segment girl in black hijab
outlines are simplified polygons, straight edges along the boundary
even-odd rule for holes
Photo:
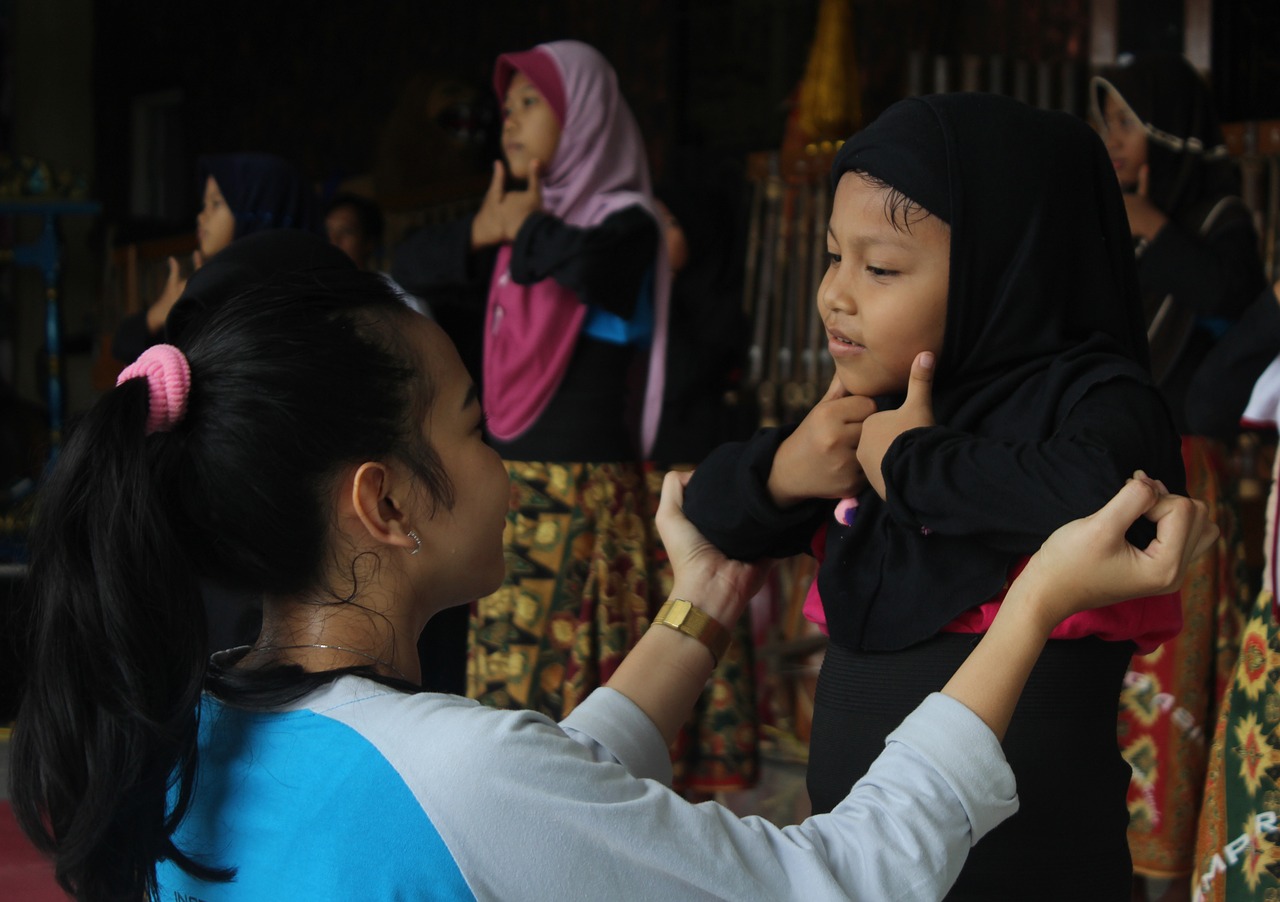
[[[708,538],[734,557],[779,556],[812,549],[821,562],[806,611],[825,623],[830,641],[816,690],[808,785],[815,811],[827,810],[863,773],[904,711],[941,686],[989,625],[1008,581],[1050,531],[1095,506],[1138,468],[1180,489],[1183,477],[1176,429],[1150,377],[1124,206],[1105,149],[1086,124],[1066,114],[1035,110],[1005,97],[967,93],[902,100],[846,143],[833,164],[835,198],[827,239],[832,262],[817,297],[838,370],[832,388],[803,421],[712,452],[690,483],[685,511]],[[1116,748],[1115,713],[1122,679],[1134,648],[1153,649],[1181,626],[1176,596],[1131,600],[1105,616],[1078,618],[1061,626],[1032,679],[1004,744],[1019,785],[1021,812],[977,846],[949,899],[1128,899],[1130,877],[1125,796],[1130,769]],[[848,495],[859,503],[851,523],[832,519],[835,500]],[[936,362],[932,394],[923,368]]]
[[[1199,433],[1188,404],[1189,388],[1218,337],[1265,287],[1258,240],[1249,211],[1239,196],[1239,177],[1224,145],[1208,86],[1188,61],[1178,54],[1151,54],[1134,57],[1093,79],[1093,118],[1102,133],[1122,190],[1134,245],[1153,373],[1183,435],[1182,450],[1188,490],[1207,503],[1223,537],[1191,571],[1181,593],[1186,629],[1157,656],[1140,656],[1134,659],[1121,710],[1120,729],[1123,750],[1134,764],[1129,834],[1135,872],[1141,878],[1189,876],[1194,868],[1196,824],[1209,748],[1208,725],[1216,722],[1218,687],[1231,679],[1230,657],[1218,648],[1232,648],[1252,593],[1237,564],[1245,556],[1224,444]],[[1184,898],[1189,883],[1178,881]],[[1172,696],[1178,705],[1161,704]]]
[[[1129,59],[1093,78],[1092,117],[1102,133],[1124,195],[1127,217],[1135,241],[1139,281],[1150,342],[1153,374],[1169,401],[1181,431],[1187,432],[1184,406],[1188,382],[1216,338],[1266,286],[1252,215],[1240,197],[1239,175],[1227,152],[1207,84],[1181,55],[1153,53]]]
[[[199,183],[202,194],[202,208],[197,217],[196,250],[192,256],[192,269],[197,270],[225,248],[248,235],[267,230],[290,229],[321,233],[314,193],[298,171],[286,160],[269,153],[228,153],[202,156],[198,161]],[[168,257],[168,281],[159,298],[146,309],[123,319],[117,329],[112,348],[112,355],[123,364],[131,362],[146,349],[161,340],[166,317],[186,288],[186,280],[175,257]]]

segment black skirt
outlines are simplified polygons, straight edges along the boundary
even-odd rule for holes
[[[974,846],[948,901],[1075,900],[1128,902],[1132,869],[1126,833],[1128,821],[1126,794],[1132,770],[1120,754],[1117,739],[1117,713],[1121,684],[1135,646],[1091,639],[1049,642],[1028,681],[1002,746],[1016,779],[1020,811]],[[827,651],[816,689],[807,786],[815,813],[828,811],[841,801],[882,750],[886,736],[930,693],[940,690],[982,637],[974,634],[944,633],[909,649],[890,653],[859,653],[832,644]]]

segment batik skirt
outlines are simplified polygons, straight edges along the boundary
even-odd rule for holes
[[[653,524],[663,473],[627,463],[571,463],[507,462],[512,494],[504,535],[507,575],[498,591],[472,605],[468,644],[467,695],[495,708],[537,710],[558,721],[609,678],[628,651],[640,640],[671,586],[670,568]],[[750,787],[756,781],[758,744],[750,634],[745,618],[733,629],[734,640],[672,748],[676,789],[706,793]]]

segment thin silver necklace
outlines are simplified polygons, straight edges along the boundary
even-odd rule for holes
[[[404,681],[411,682],[399,669],[389,662],[359,650],[342,646],[323,644],[297,644],[295,645],[274,645],[258,646],[252,649],[255,652],[271,650],[286,650],[310,648],[337,650],[342,651],[365,658],[377,664],[383,665],[391,670]]]

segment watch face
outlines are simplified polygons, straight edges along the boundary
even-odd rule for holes
[[[684,633],[704,644],[712,654],[717,665],[730,644],[730,636],[728,631],[723,625],[684,599],[671,599],[663,605],[655,619],[655,623],[659,623]]]

